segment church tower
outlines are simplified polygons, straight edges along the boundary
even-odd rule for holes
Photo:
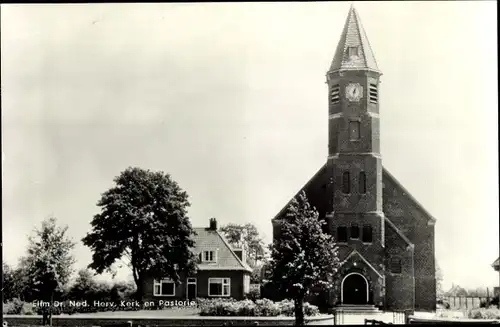
[[[333,183],[332,208],[330,227],[334,235],[340,225],[345,226],[347,233],[347,243],[351,249],[367,250],[367,242],[380,249],[384,246],[383,234],[384,218],[382,204],[382,164],[380,150],[379,87],[381,73],[378,68],[376,61],[356,10],[351,7],[327,76],[329,113],[329,149],[327,166],[331,174]],[[363,228],[371,231],[372,235],[363,240],[359,236]],[[342,240],[344,235],[336,235]]]

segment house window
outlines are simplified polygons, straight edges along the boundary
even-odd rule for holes
[[[223,297],[225,296],[229,297],[230,295],[230,278],[209,278],[209,286],[208,295],[211,296],[219,296]]]
[[[366,173],[363,171],[361,171],[359,175],[359,191],[361,194],[365,194],[366,192]]]
[[[337,228],[337,241],[343,243],[347,242],[347,228],[342,226],[341,226]]]
[[[156,296],[175,296],[175,284],[172,280],[168,279],[163,279],[159,281],[154,279],[154,283],[153,288],[154,286],[153,295]]]
[[[337,85],[332,86],[330,94],[330,100],[332,104],[336,104],[337,103],[340,101],[340,88],[339,84],[335,84]]]
[[[345,194],[349,194],[350,192],[350,176],[349,172],[344,172],[342,176],[342,192]]]
[[[369,101],[372,103],[376,104],[378,101],[378,89],[377,84],[370,83],[369,88]]]
[[[372,227],[369,225],[365,225],[363,226],[362,235],[362,241],[365,243],[371,243],[373,239],[372,234]]]
[[[351,141],[359,140],[360,138],[360,122],[358,121],[350,121],[349,124],[349,136]]]
[[[216,262],[216,258],[215,251],[205,251],[203,252],[203,256],[202,258],[204,262]]]
[[[348,47],[348,57],[355,57],[359,56],[359,47],[355,46],[353,47]]]
[[[357,225],[353,224],[350,229],[350,238],[353,239],[359,239],[359,227]]]
[[[402,268],[401,259],[397,257],[393,257],[390,261],[390,269],[391,273],[398,274],[399,274],[402,272]]]

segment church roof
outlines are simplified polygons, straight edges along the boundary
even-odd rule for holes
[[[418,202],[414,196],[412,196],[410,192],[405,188],[403,186],[384,166],[383,168],[383,180],[384,182],[388,181],[393,183],[402,193],[406,198],[412,202],[418,208],[422,211],[429,221],[435,223],[436,219],[427,211],[423,205]]]
[[[372,50],[367,37],[363,28],[358,14],[353,5],[350,9],[332,62],[330,67],[330,71],[357,69],[366,69],[378,71],[378,67]],[[349,48],[357,47],[357,55],[353,56]]]

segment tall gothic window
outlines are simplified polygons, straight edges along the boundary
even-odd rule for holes
[[[350,192],[350,173],[348,172],[344,172],[342,176],[342,192],[345,194],[349,194]]]
[[[360,122],[358,121],[350,121],[349,124],[349,136],[351,141],[360,139]]]
[[[362,241],[365,243],[371,243],[373,239],[372,232],[372,227],[369,225],[364,225],[362,231]]]
[[[359,175],[359,191],[361,194],[365,194],[366,192],[366,173],[363,171],[361,171]]]
[[[358,225],[354,224],[352,224],[350,230],[350,238],[353,239],[359,239],[359,229]]]

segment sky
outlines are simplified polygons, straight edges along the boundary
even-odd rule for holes
[[[50,215],[69,226],[68,234],[78,243],[74,251],[79,269],[90,263],[92,253],[79,242],[89,229],[100,195],[113,185],[113,178],[129,166],[167,172],[188,192],[191,204],[189,213],[193,226],[206,226],[210,217],[216,217],[220,224],[253,222],[268,243],[272,239],[271,219],[326,161],[328,138],[327,88],[324,81],[351,4],[347,2],[294,2],[284,3],[62,4],[1,5],[2,173],[2,195],[3,259],[13,266],[26,250],[27,235]],[[490,266],[499,255],[497,82],[496,1],[460,2],[355,2],[356,7],[383,76],[380,90],[382,163],[436,219],[436,257],[444,275],[444,286],[485,287],[498,286],[498,274]],[[129,272],[122,270],[117,278],[126,278]]]

